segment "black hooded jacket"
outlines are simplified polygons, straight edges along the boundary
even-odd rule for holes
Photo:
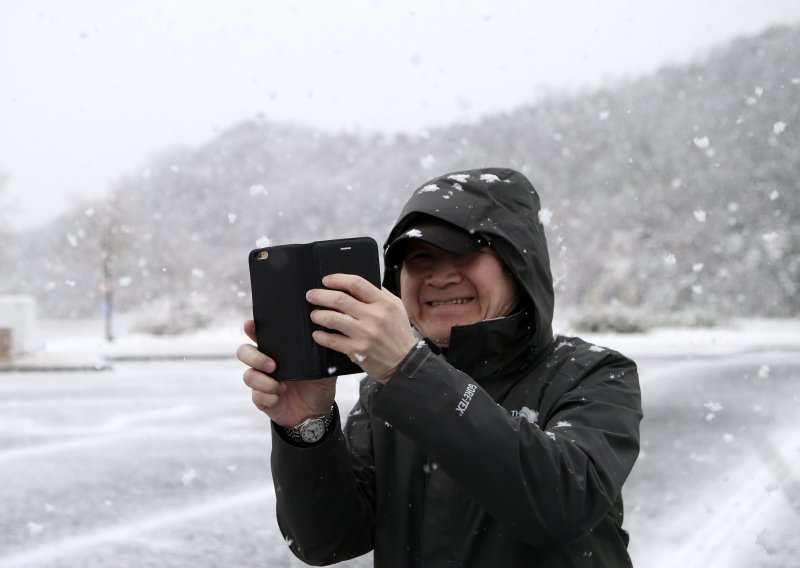
[[[520,310],[509,316],[453,328],[446,354],[424,342],[412,349],[386,386],[365,377],[361,384],[359,401],[350,413],[344,431],[336,427],[323,443],[302,449],[287,443],[274,429],[272,461],[279,524],[295,555],[311,564],[331,564],[373,550],[376,567],[454,566],[511,567],[630,566],[620,491],[639,453],[640,396],[636,364],[617,352],[571,337],[552,336],[553,287],[538,195],[528,180],[513,170],[492,168],[448,174],[425,183],[412,196],[386,242],[391,243],[419,215],[429,215],[482,235],[490,243],[525,291],[526,300]],[[387,265],[383,285],[397,294],[397,266]]]

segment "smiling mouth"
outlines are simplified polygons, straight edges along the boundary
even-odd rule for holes
[[[474,299],[470,297],[468,298],[458,298],[447,300],[436,300],[427,302],[425,303],[433,307],[449,305],[456,305],[465,304],[470,302]]]

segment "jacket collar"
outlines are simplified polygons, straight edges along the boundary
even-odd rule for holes
[[[452,328],[449,348],[443,352],[448,362],[474,379],[497,400],[507,392],[520,377],[525,369],[532,363],[538,349],[535,343],[536,332],[533,318],[529,307],[511,315]]]

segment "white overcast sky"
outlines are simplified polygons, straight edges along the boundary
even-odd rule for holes
[[[681,63],[734,36],[755,34],[776,23],[800,23],[800,0],[337,0],[0,0],[0,172],[6,176],[4,207],[13,212],[13,227],[35,227],[63,211],[77,196],[100,196],[113,180],[142,166],[150,155],[173,145],[198,145],[238,121],[262,114],[266,119],[291,120],[326,128],[413,130],[511,109],[544,94],[600,85],[607,80],[648,74],[666,63]]]

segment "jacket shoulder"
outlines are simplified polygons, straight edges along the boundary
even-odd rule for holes
[[[586,370],[606,366],[636,368],[636,364],[632,359],[613,349],[591,343],[579,337],[561,335],[557,334],[554,338],[551,364],[557,367],[563,372],[576,367]]]

